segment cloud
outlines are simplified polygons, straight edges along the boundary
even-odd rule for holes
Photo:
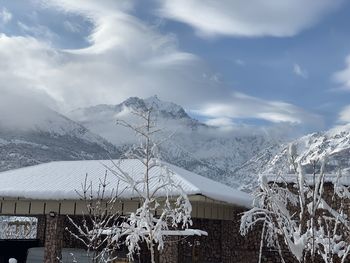
[[[54,112],[49,110],[49,109],[41,104],[40,101],[35,99],[32,93],[29,100],[25,90],[9,90],[0,88],[1,92],[0,101],[0,127],[1,131],[3,128],[8,129],[22,130],[34,129],[37,127],[43,127],[43,124],[49,120],[53,121],[52,117],[55,116]],[[40,99],[40,93],[36,94],[38,100]]]
[[[350,105],[349,105],[345,107],[344,107],[339,114],[338,121],[338,122],[343,123],[350,123]]]
[[[10,90],[33,97],[51,107],[66,112],[75,108],[99,104],[116,104],[131,96],[147,97],[157,94],[160,98],[183,105],[187,110],[195,109],[202,115],[222,121],[237,118],[255,118],[275,122],[287,122],[298,123],[319,121],[319,117],[308,113],[297,107],[287,103],[264,100],[239,93],[235,93],[222,82],[219,74],[213,71],[200,57],[180,50],[176,36],[172,34],[162,34],[154,27],[146,24],[130,14],[134,7],[130,1],[59,0],[42,2],[42,8],[52,8],[66,14],[77,14],[92,22],[93,28],[87,37],[88,47],[76,49],[60,49],[38,36],[14,36],[0,35],[0,90]]]
[[[254,37],[266,36],[281,37],[293,36],[317,23],[322,17],[340,5],[342,0],[265,0],[254,0],[250,1],[242,0],[223,0],[219,1],[205,0],[159,0],[160,9],[159,14],[164,17],[185,23],[193,27],[200,35],[205,37],[220,36],[231,36]]]
[[[341,89],[350,90],[350,54],[346,59],[345,61],[346,65],[344,69],[334,73],[332,77],[335,82],[341,85]]]
[[[298,107],[291,104],[279,101],[267,101],[240,93],[233,93],[228,101],[222,101],[214,103],[210,103],[206,104],[201,108],[195,111],[196,113],[213,118],[213,122],[220,121],[224,121],[227,125],[229,118],[237,119],[252,118],[264,120],[274,123],[280,123],[287,122],[295,124],[304,124],[310,127],[323,127],[323,122],[321,117],[317,115],[309,113]]]
[[[9,12],[6,8],[2,8],[0,11],[0,24],[5,24],[9,23],[12,19],[12,15],[13,16],[11,12]]]
[[[64,28],[68,31],[74,33],[79,33],[81,31],[81,27],[78,23],[74,23],[67,20],[63,22]]]
[[[299,64],[295,63],[293,66],[293,70],[294,74],[300,77],[305,79],[308,78],[308,74],[306,70],[302,68],[301,67]]]
[[[232,127],[236,126],[236,125],[231,118],[225,117],[219,117],[217,118],[212,118],[208,119],[205,123],[210,126],[222,127],[227,129],[231,129]]]
[[[235,59],[235,61],[234,61],[236,65],[241,66],[245,66],[246,64],[246,62],[244,60],[240,59]]]
[[[19,28],[24,34],[28,34],[44,40],[47,41],[53,41],[58,38],[58,35],[52,32],[48,27],[41,25],[29,26],[25,24],[20,21],[18,21],[17,24]]]

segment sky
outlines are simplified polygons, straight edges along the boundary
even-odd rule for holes
[[[27,0],[0,0],[0,103],[8,102],[17,96],[29,100],[37,101],[63,113],[77,108],[100,104],[118,104],[130,96],[147,97],[155,95],[162,99],[182,105],[191,115],[209,124],[228,127],[240,124],[269,125],[291,124],[301,127],[307,131],[323,130],[341,124],[350,122],[350,22],[350,1],[340,0],[175,0]]]

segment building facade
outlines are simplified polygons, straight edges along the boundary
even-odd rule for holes
[[[37,218],[37,234],[35,240],[27,240],[33,242],[32,246],[43,247],[44,253],[43,257],[45,263],[57,263],[63,248],[84,248],[83,243],[71,235],[67,229],[74,230],[68,217],[77,222],[88,213],[85,201],[79,199],[75,192],[80,186],[86,174],[91,175],[92,180],[96,180],[105,173],[105,168],[100,161],[73,161],[69,162],[54,162],[0,173],[0,179],[3,183],[0,187],[0,216],[24,216]],[[188,196],[192,205],[192,212],[193,228],[208,232],[208,236],[174,236],[168,237],[164,249],[157,254],[158,263],[220,263],[231,263],[235,262],[254,263],[258,261],[260,242],[260,235],[258,230],[245,237],[241,236],[239,232],[241,214],[250,207],[252,199],[248,194],[233,189],[229,187],[174,166],[169,165]],[[140,205],[139,198],[128,195],[120,198],[115,212],[123,216],[135,211]],[[147,249],[143,249],[140,254],[135,256],[134,261],[146,263],[150,261]],[[264,254],[263,262],[278,262],[275,252],[266,250]],[[134,162],[130,161],[125,169],[135,169]],[[122,255],[119,260],[123,263]]]

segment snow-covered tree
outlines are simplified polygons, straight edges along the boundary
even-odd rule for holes
[[[139,199],[140,207],[129,215],[121,216],[119,212],[112,209],[107,211],[105,206],[100,206],[106,199],[103,189],[108,185],[104,180],[99,187],[104,195],[98,197],[99,202],[96,203],[96,196],[87,196],[88,190],[93,187],[84,185],[82,198],[88,202],[89,218],[89,224],[84,221],[82,225],[71,220],[78,232],[75,237],[81,240],[91,250],[95,251],[96,262],[111,262],[114,256],[114,249],[124,244],[129,251],[128,255],[130,259],[141,250],[141,244],[146,244],[150,252],[151,262],[155,263],[156,250],[162,250],[167,236],[180,235],[206,235],[207,233],[203,231],[189,228],[192,224],[191,216],[192,208],[188,197],[177,181],[172,171],[160,161],[158,147],[164,140],[158,139],[160,130],[156,127],[151,108],[145,111],[131,113],[141,120],[141,124],[131,124],[124,120],[119,120],[118,124],[130,129],[139,139],[139,144],[135,145],[125,153],[125,158],[137,160],[142,168],[142,176],[140,177],[140,171],[125,171],[122,167],[123,160],[113,161],[113,166],[105,166],[107,172],[115,176],[114,185],[123,185],[123,189],[116,189],[113,196],[106,198],[111,206],[125,193],[131,193]]]
[[[274,177],[260,176],[260,187],[255,193],[254,207],[242,215],[240,234],[245,235],[256,227],[261,229],[261,243],[259,261],[261,263],[263,247],[271,247],[276,248],[283,262],[286,255],[284,251],[286,248],[298,262],[315,261],[321,261],[329,263],[338,262],[344,263],[349,261],[350,243],[350,226],[346,208],[350,200],[349,186],[340,174],[332,176],[325,174],[325,159],[320,162],[316,161],[312,162],[314,173],[306,175],[300,162],[297,162],[297,150],[293,144],[289,149],[289,160],[294,174]]]
[[[155,263],[155,250],[162,250],[164,246],[165,238],[170,235],[197,235],[206,234],[204,231],[187,229],[192,225],[191,215],[192,207],[188,197],[176,180],[172,171],[160,161],[158,147],[165,140],[160,140],[158,133],[160,132],[155,123],[152,113],[152,108],[142,112],[134,112],[132,113],[142,120],[140,125],[133,125],[123,120],[118,121],[118,124],[126,127],[135,132],[139,140],[139,144],[134,146],[125,156],[129,159],[135,159],[140,163],[143,168],[143,178],[140,180],[136,180],[137,176],[128,173],[122,170],[118,164],[115,164],[113,169],[109,169],[121,182],[125,183],[129,186],[128,190],[136,193],[140,201],[140,207],[133,213],[128,216],[122,225],[122,232],[126,239],[125,243],[128,248],[130,258],[140,250],[140,243],[145,242],[151,254],[151,262]],[[158,172],[152,173],[153,169]],[[185,231],[177,231],[181,229]]]

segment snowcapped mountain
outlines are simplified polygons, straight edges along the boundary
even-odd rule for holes
[[[268,132],[258,129],[254,131],[250,128],[248,133],[246,127],[240,127],[243,129],[231,130],[223,130],[219,128],[206,125],[190,117],[181,106],[175,104],[170,102],[165,102],[160,100],[155,96],[146,99],[142,99],[135,97],[130,98],[118,105],[99,105],[91,107],[78,109],[70,112],[68,116],[72,119],[80,123],[95,133],[100,135],[113,143],[119,147],[122,147],[135,141],[135,137],[127,130],[116,125],[116,119],[125,119],[130,120],[131,116],[130,112],[134,110],[143,110],[152,107],[159,127],[163,129],[163,136],[172,136],[162,146],[161,150],[162,158],[166,161],[180,166],[197,173],[231,185],[237,188],[246,183],[243,177],[238,179],[235,175],[235,170],[248,160],[263,150],[274,145],[280,145],[282,139],[278,136],[273,136]]]
[[[121,127],[116,127],[116,119],[126,119],[132,122],[138,121],[129,113],[132,111],[144,111],[152,107],[158,124],[161,127],[170,127],[176,131],[179,127],[194,130],[207,126],[193,119],[187,114],[183,108],[173,103],[161,101],[155,96],[154,96],[144,100],[136,97],[132,97],[117,105],[99,105],[86,108],[80,108],[69,113],[68,116],[79,123],[105,138],[116,145],[121,145],[133,142],[135,138],[132,133],[130,137],[130,131],[125,131],[121,134],[123,130]]]
[[[274,173],[288,169],[286,154],[288,136],[284,136],[285,132],[284,127],[259,128],[242,125],[231,130],[210,126],[202,123],[188,115],[182,107],[170,102],[163,102],[155,96],[145,99],[133,97],[117,105],[99,105],[75,110],[69,113],[68,118],[56,112],[41,105],[24,101],[11,105],[4,103],[0,103],[0,170],[4,170],[56,160],[106,159],[112,157],[119,158],[124,150],[136,141],[135,135],[126,128],[116,125],[116,120],[121,119],[134,123],[136,119],[132,111],[146,110],[151,107],[159,128],[163,128],[160,136],[168,139],[161,146],[161,156],[163,160],[237,188],[249,190],[257,184],[257,175],[261,173]],[[327,132],[308,135],[296,140],[300,152],[301,158],[304,163],[312,158],[319,158],[327,153],[330,157],[330,166],[340,162],[342,167],[347,168],[350,164],[348,159],[350,146],[350,125],[336,128]]]
[[[309,164],[313,161],[317,161],[319,165],[323,158],[327,158],[326,173],[335,173],[341,169],[345,174],[350,174],[350,124],[341,126],[338,126],[327,131],[323,132],[313,133],[302,137],[292,142],[297,147],[298,159],[305,168],[307,172],[312,172],[312,166]],[[245,163],[235,171],[237,177],[244,177],[252,182],[256,179],[256,174],[269,174],[286,173],[290,172],[290,167],[288,163],[288,143],[267,148]]]
[[[25,102],[21,103],[15,103],[11,106],[2,104],[0,107],[0,171],[36,164],[49,161],[60,160],[91,159],[103,159],[116,155],[116,148],[110,143],[98,135],[94,134],[80,124],[77,123],[44,106],[30,102]]]

